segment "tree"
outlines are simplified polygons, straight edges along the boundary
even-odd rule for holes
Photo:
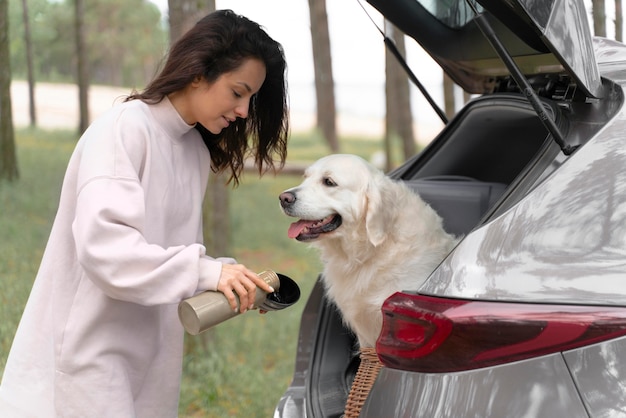
[[[623,19],[622,4],[622,0],[615,0],[615,39],[620,42],[622,42],[623,36]]]
[[[216,0],[210,0],[202,1],[200,0],[168,0],[168,7],[170,34],[170,43],[172,43],[180,37],[184,33],[204,14],[216,10]]]
[[[391,145],[393,138],[398,137],[401,141],[404,161],[416,153],[415,136],[413,130],[409,83],[408,76],[393,54],[386,48],[385,56],[386,78],[385,88],[386,92],[386,120],[385,138],[386,170],[389,171],[392,167],[391,159],[392,151]],[[394,43],[402,56],[406,56],[406,51],[403,33],[389,22],[385,20],[385,30],[388,36]]]
[[[167,41],[159,9],[147,0],[84,0],[87,7],[84,21],[89,29],[86,42],[88,52],[90,82],[94,83],[130,86],[140,89],[153,77],[167,46]]]
[[[84,5],[83,0],[74,0],[75,9],[74,12],[74,19],[76,53],[77,75],[77,81],[79,96],[79,123],[78,130],[80,135],[88,128],[89,122],[89,112],[88,99],[89,77],[87,51],[85,44],[86,33],[84,27]]]
[[[594,25],[594,35],[599,36],[606,37],[606,17],[605,0],[592,0],[592,13]]]
[[[11,77],[8,29],[8,0],[0,0],[0,62],[4,63],[0,67],[0,180],[4,179],[10,181],[17,180],[19,176],[16,157],[14,133],[12,118],[11,97],[10,91]]]
[[[443,76],[444,105],[446,115],[449,119],[455,114],[456,110],[454,91],[454,87],[455,85],[451,78],[444,71]]]
[[[228,254],[230,247],[229,202],[229,192],[224,175],[211,175],[204,200],[203,215],[203,220],[205,244],[208,253],[216,256],[220,256]],[[175,42],[199,17],[217,9],[215,0],[200,1],[196,0],[168,0],[168,5],[170,28],[170,42]]]
[[[36,118],[35,93],[34,95],[35,88],[32,45],[30,25],[29,21],[28,4],[27,0],[22,0],[23,19],[24,29],[24,38],[26,49],[27,76],[28,82],[29,100],[29,104],[30,126],[36,126]]]
[[[326,0],[309,0],[310,24],[311,33],[316,96],[317,122],[317,127],[321,132],[328,144],[332,152],[339,152],[339,147],[336,125],[336,110],[334,92],[334,81],[333,76],[328,22],[326,8]]]
[[[228,254],[230,249],[229,195],[229,191],[226,184],[225,175],[211,175],[209,180],[203,204],[203,227],[204,243],[208,254],[215,256],[224,256]],[[216,10],[215,0],[208,0],[203,2],[196,0],[168,0],[168,6],[170,30],[170,43],[174,42],[202,15]],[[186,339],[186,352],[194,352],[200,349],[206,351],[213,334],[211,329],[193,338]]]
[[[217,256],[221,256],[229,254],[231,245],[231,234],[229,212],[229,190],[226,184],[226,179],[224,175],[214,175],[210,177],[204,203],[203,214],[205,245],[209,254],[213,254]],[[215,0],[207,0],[205,6],[207,11],[212,11],[216,10]]]
[[[161,13],[156,5],[146,0],[83,0],[84,10],[85,48],[88,53],[87,64],[90,84],[125,86],[140,89],[153,77],[167,46],[167,29],[162,20]],[[34,79],[38,81],[77,82],[76,49],[68,46],[77,44],[74,33],[75,19],[75,0],[27,0],[31,27],[32,48],[34,57],[33,67]],[[20,1],[9,3],[12,75],[14,79],[27,77],[26,47],[24,37],[25,32]]]

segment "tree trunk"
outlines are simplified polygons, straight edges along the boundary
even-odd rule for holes
[[[216,257],[228,255],[231,241],[230,237],[229,200],[229,192],[228,188],[225,184],[225,176],[221,175],[212,175],[209,180],[209,183],[205,198],[205,204],[203,213],[204,235],[205,245],[207,249],[207,253]]]
[[[326,140],[332,152],[339,152],[339,147],[336,125],[336,110],[334,92],[334,87],[328,23],[325,0],[309,0],[310,22],[314,68],[317,109],[317,126]]]
[[[620,42],[624,41],[623,40],[623,17],[622,4],[622,0],[615,0],[615,39]]]
[[[386,170],[390,171],[393,167],[391,150],[394,149],[391,145],[393,138],[398,137],[402,143],[403,160],[407,159],[414,155],[416,151],[415,139],[413,129],[409,83],[408,76],[393,54],[385,49],[386,81],[385,85],[386,95],[386,125],[385,134]],[[385,28],[388,37],[393,40],[400,54],[406,56],[406,51],[403,33],[390,23],[386,21]]]
[[[209,180],[203,204],[203,232],[204,242],[208,255],[213,257],[228,256],[230,251],[229,191],[226,185],[224,176],[211,174]],[[170,35],[170,43],[174,42],[191,27],[201,17],[208,13],[216,10],[216,4],[215,0],[200,1],[196,0],[168,0]],[[201,334],[185,340],[185,353],[205,352],[209,349],[210,343],[214,336],[214,330],[210,329]]]
[[[89,80],[89,76],[87,52],[85,44],[84,13],[84,0],[75,0],[75,28],[77,64],[77,79],[79,99],[79,123],[78,130],[80,135],[88,128],[89,122],[89,105],[88,100]]]
[[[467,91],[463,91],[463,98],[465,104],[471,100],[471,94],[466,92]]]
[[[205,244],[207,248],[207,253],[216,257],[229,255],[231,246],[230,233],[231,235],[229,211],[229,190],[226,184],[226,176],[221,174],[219,175],[212,175],[208,184],[203,212]],[[211,12],[216,10],[216,4],[215,0],[210,0],[205,2],[204,12]]]
[[[203,231],[204,243],[207,255],[214,257],[229,256],[231,241],[230,236],[231,232],[229,210],[229,190],[225,183],[225,177],[222,175],[212,175],[210,176],[203,204]],[[209,349],[211,341],[214,337],[214,329],[209,329],[203,333],[192,338],[186,339],[185,348],[186,353],[201,352],[205,352]]]
[[[168,0],[169,25],[170,35],[170,44],[174,42],[184,33],[188,30],[202,17],[208,13],[216,10],[216,0]]]
[[[456,112],[455,100],[454,91],[454,83],[444,71],[443,78],[444,104],[445,113],[449,120],[452,118]]]
[[[32,43],[29,19],[28,6],[27,0],[22,0],[24,31],[24,35],[26,51],[27,74],[28,82],[30,127],[36,126],[36,117],[35,94],[34,95],[35,87],[33,61]]]
[[[605,0],[592,0],[592,13],[594,25],[594,35],[597,36],[606,37],[606,17]]]
[[[0,60],[3,64],[0,67],[0,180],[5,180],[12,181],[17,180],[19,176],[17,164],[14,133],[12,118],[11,95],[10,91],[11,79],[9,43],[8,0],[0,0]]]

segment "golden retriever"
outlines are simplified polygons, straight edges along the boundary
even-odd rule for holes
[[[414,192],[400,181],[394,181],[359,156],[344,154],[335,154],[320,159],[306,169],[302,183],[281,193],[279,197],[281,208],[286,215],[301,219],[290,225],[288,236],[308,243],[320,250],[324,266],[323,281],[327,295],[337,306],[345,323],[355,334],[361,347],[374,347],[382,325],[381,306],[386,298],[397,291],[417,289],[454,246],[458,239],[444,231],[441,217]]]

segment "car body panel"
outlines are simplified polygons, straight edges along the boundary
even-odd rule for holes
[[[595,59],[587,16],[582,0],[553,0],[549,1],[519,0],[519,10],[526,12],[529,19],[541,33],[542,38],[551,51],[574,78],[578,81],[578,85],[586,91],[589,96],[596,97],[601,97],[601,84],[599,72]]]
[[[558,303],[613,305],[626,305],[626,289],[623,285],[626,263],[626,150],[623,146],[626,142],[622,136],[626,129],[626,116],[622,113],[611,122],[611,129],[605,130],[584,146],[584,152],[576,153],[557,171],[506,213],[468,235],[453,251],[420,290],[420,293],[442,296],[504,301],[533,301]]]
[[[562,353],[590,416],[595,417],[616,417],[626,415],[626,361],[626,338],[621,338]]]
[[[382,368],[360,413],[361,418],[400,417],[435,417],[439,418],[478,417],[587,417],[584,406],[569,376],[568,370],[560,354],[543,357],[502,366],[457,373],[436,374],[408,373],[388,368]]]

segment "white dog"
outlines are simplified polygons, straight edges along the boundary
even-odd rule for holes
[[[324,266],[323,279],[328,297],[337,305],[345,323],[357,336],[360,347],[374,347],[382,325],[381,306],[386,298],[397,291],[417,289],[457,242],[456,238],[443,230],[441,218],[414,192],[401,182],[393,180],[361,158],[354,155],[336,154],[319,159],[305,171],[303,182],[298,186],[284,191],[279,197],[282,210],[286,215],[301,218],[289,227],[289,237],[311,244],[320,250]]]

